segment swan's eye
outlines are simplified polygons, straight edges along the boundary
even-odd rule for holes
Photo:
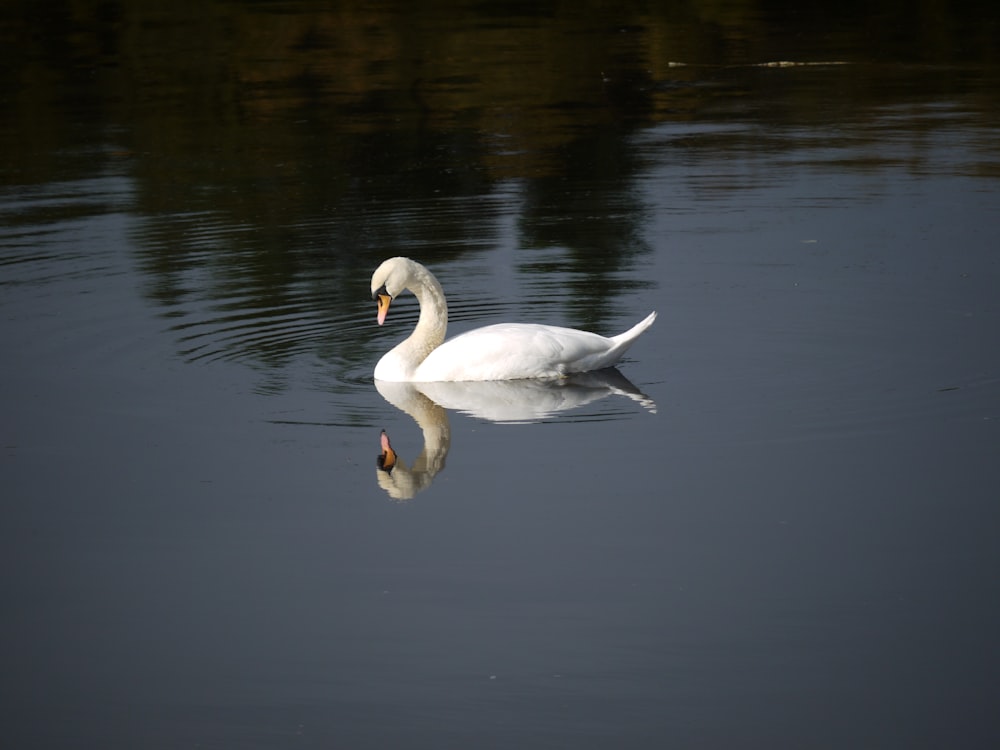
[[[385,296],[390,298],[393,296],[388,293],[385,285],[384,284],[372,294],[372,299],[376,300],[380,297]]]

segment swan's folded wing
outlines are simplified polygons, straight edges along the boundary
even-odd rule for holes
[[[469,381],[556,377],[569,373],[609,366],[617,359],[613,351],[618,348],[613,341],[597,334],[573,329],[534,324],[497,324],[467,332],[445,342],[431,353],[417,369],[417,381]]]

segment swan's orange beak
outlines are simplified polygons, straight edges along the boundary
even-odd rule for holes
[[[379,326],[383,325],[385,319],[392,299],[391,296],[386,293],[380,293],[376,295],[377,307],[377,321]]]
[[[389,439],[384,429],[381,434],[381,447],[382,451],[378,459],[378,468],[390,474],[397,461],[397,455],[391,447]]]

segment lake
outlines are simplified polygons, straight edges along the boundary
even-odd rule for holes
[[[1000,740],[996,703],[1000,505],[1000,12],[987,2],[919,6],[756,3],[347,3],[83,3],[8,3],[0,12],[0,560],[0,722],[10,747],[199,748],[994,748]],[[655,310],[659,316],[615,370],[555,383],[389,385],[373,381],[374,364],[416,324],[416,299],[401,295],[380,328],[368,281],[380,261],[399,254],[427,264],[448,294],[451,334],[502,321],[538,322],[617,334]],[[386,440],[399,462],[385,471]]]

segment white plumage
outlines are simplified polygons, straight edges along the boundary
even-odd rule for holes
[[[571,373],[597,370],[613,366],[624,354],[636,338],[652,324],[656,317],[655,311],[626,332],[609,338],[585,331],[548,325],[504,323],[475,329],[445,341],[448,313],[444,293],[437,279],[422,265],[407,258],[395,257],[383,262],[372,276],[371,291],[378,304],[378,324],[384,322],[391,300],[407,289],[414,293],[420,305],[420,315],[413,334],[379,359],[374,372],[375,379],[395,382],[482,381],[561,377]]]

